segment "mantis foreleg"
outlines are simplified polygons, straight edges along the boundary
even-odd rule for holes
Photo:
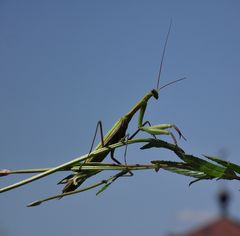
[[[142,104],[139,114],[138,121],[138,129],[144,131],[153,135],[170,135],[172,138],[175,144],[177,145],[177,143],[176,139],[174,135],[171,131],[165,130],[171,128],[172,128],[176,130],[179,135],[180,139],[182,137],[185,141],[186,139],[182,134],[180,130],[176,125],[172,124],[163,124],[152,126],[151,126],[146,127],[144,122],[143,124],[143,120],[147,105],[147,102],[146,102]]]

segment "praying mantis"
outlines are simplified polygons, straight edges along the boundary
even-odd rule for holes
[[[94,140],[92,144],[90,151],[88,155],[84,155],[82,158],[78,158],[50,169],[40,174],[34,176],[30,178],[19,182],[10,186],[0,189],[0,193],[1,193],[41,178],[60,170],[62,170],[70,166],[80,165],[79,170],[68,176],[58,183],[66,184],[63,190],[63,196],[70,194],[73,194],[78,192],[76,189],[87,179],[96,174],[100,172],[99,170],[81,170],[81,166],[85,163],[91,163],[102,162],[107,156],[110,153],[112,159],[119,164],[120,162],[114,158],[114,148],[108,148],[111,146],[116,144],[120,142],[125,142],[126,134],[129,124],[134,115],[139,111],[138,122],[138,130],[128,139],[131,139],[140,131],[146,132],[152,135],[170,135],[173,140],[175,145],[177,145],[176,139],[172,132],[168,129],[172,128],[176,130],[179,135],[179,137],[185,139],[185,138],[175,124],[162,124],[151,126],[149,121],[143,122],[144,116],[148,102],[152,97],[157,100],[159,97],[159,91],[163,88],[169,85],[180,81],[185,79],[185,77],[174,81],[167,84],[161,87],[159,85],[165,52],[170,32],[171,26],[171,22],[170,24],[164,46],[161,60],[160,67],[157,79],[157,86],[140,99],[132,109],[131,109],[117,121],[103,138],[102,124],[99,120],[95,133],[94,138],[95,139],[98,127],[100,128],[101,134],[101,142],[93,150]],[[122,172],[125,174],[131,171],[127,171],[127,166],[126,170]],[[61,194],[57,196],[61,198]],[[107,149],[104,151],[100,150]],[[150,126],[145,126],[147,124]],[[122,176],[120,174],[118,177]]]
[[[151,126],[146,127],[145,124],[150,124],[148,121],[144,122],[143,121],[144,116],[149,99],[153,97],[157,100],[159,97],[159,93],[160,89],[169,85],[185,79],[186,78],[182,78],[169,83],[161,87],[159,87],[160,78],[163,65],[163,61],[169,36],[172,22],[170,24],[164,46],[157,81],[157,87],[149,92],[139,100],[135,106],[119,119],[107,133],[103,138],[102,125],[101,121],[98,122],[94,137],[95,141],[96,133],[99,126],[101,133],[101,141],[95,148],[95,150],[105,147],[118,142],[123,141],[126,136],[126,132],[129,124],[134,115],[139,111],[138,122],[138,129],[136,133],[129,138],[133,138],[138,131],[143,131],[148,133],[152,135],[170,135],[173,139],[175,144],[177,144],[176,139],[172,132],[166,129],[173,128],[178,132],[179,136],[185,138],[175,124],[162,124]],[[94,175],[100,171],[94,171],[89,172],[80,170],[79,173],[69,175],[61,181],[60,180],[59,184],[66,184],[63,189],[63,193],[73,191],[79,187],[85,180]],[[110,152],[111,158],[113,160],[119,164],[122,164],[114,158],[114,150],[95,156],[89,158],[85,160],[85,163],[96,162],[102,162],[109,153]],[[93,142],[89,154],[92,150],[94,141]]]

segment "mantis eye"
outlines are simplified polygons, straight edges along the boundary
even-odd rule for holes
[[[154,89],[150,92],[152,92],[154,98],[157,99],[159,98],[158,91]]]

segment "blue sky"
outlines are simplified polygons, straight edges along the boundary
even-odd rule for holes
[[[179,143],[188,153],[218,155],[222,149],[227,150],[229,160],[239,163],[239,89],[240,59],[239,0],[205,1],[79,1],[9,1],[1,0],[0,5],[0,136],[0,167],[16,169],[54,166],[86,153],[89,149],[97,120],[103,120],[105,132],[147,92],[155,86],[163,46],[170,19],[174,21],[165,58],[161,84],[186,76],[187,80],[161,91],[159,101],[150,100],[145,117],[154,124],[165,123],[176,123],[187,138],[187,142],[180,139]],[[189,188],[188,184],[191,179],[162,171],[158,173],[148,171],[136,174],[133,178],[123,178],[100,196],[95,197],[95,191],[91,191],[29,209],[25,207],[28,202],[62,191],[56,184],[65,174],[56,174],[23,187],[1,195],[1,213],[0,224],[3,235],[60,235],[58,236],[80,234],[88,236],[105,235],[148,235],[159,236],[171,232],[181,232],[189,229],[199,223],[218,214],[218,207],[216,203],[216,193],[225,183],[233,195],[230,210],[232,215],[239,218],[239,183],[235,181],[229,182],[204,181],[196,184]],[[141,151],[138,146],[128,149],[128,161],[133,163],[159,159],[177,160],[172,154],[164,151]],[[7,178],[2,178],[0,184],[4,186],[19,180],[22,176],[14,176]],[[137,120],[133,119],[129,132],[136,130]],[[119,151],[117,155],[122,156],[123,151]],[[162,137],[169,141],[173,141],[168,137]]]

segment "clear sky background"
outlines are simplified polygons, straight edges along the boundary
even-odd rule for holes
[[[227,151],[229,160],[239,163],[239,126],[240,114],[239,110],[240,64],[240,4],[238,0],[186,1],[150,1],[34,1],[30,0],[14,1],[0,0],[0,167],[15,169],[55,166],[88,152],[97,120],[103,120],[105,132],[147,92],[156,86],[156,80],[163,46],[170,19],[174,19],[166,55],[161,84],[186,76],[187,80],[161,91],[159,100],[150,100],[145,117],[154,124],[165,123],[176,123],[187,138],[187,142],[180,139],[179,143],[188,153],[216,155],[223,149]],[[16,236],[21,235],[29,236],[52,235],[65,236],[82,235],[89,236],[110,235],[163,236],[170,232],[182,232],[218,215],[218,207],[216,203],[216,194],[225,182],[213,181],[202,181],[188,188],[188,184],[192,179],[165,172],[144,171],[136,173],[133,178],[122,178],[104,193],[96,197],[95,190],[63,199],[50,202],[34,208],[26,208],[29,202],[61,192],[61,186],[55,185],[65,174],[59,173],[6,193],[1,194],[1,211],[0,224],[2,235]],[[147,162],[154,159],[177,160],[172,153],[160,151],[140,151],[137,145],[128,149],[128,161],[132,163]],[[233,181],[226,184],[232,194],[231,215],[240,218],[240,183]],[[12,176],[0,179],[1,187],[28,176]],[[136,130],[137,120],[133,119],[129,132]],[[116,153],[119,157],[123,155],[122,150]],[[161,137],[168,141],[173,141],[168,137]]]

